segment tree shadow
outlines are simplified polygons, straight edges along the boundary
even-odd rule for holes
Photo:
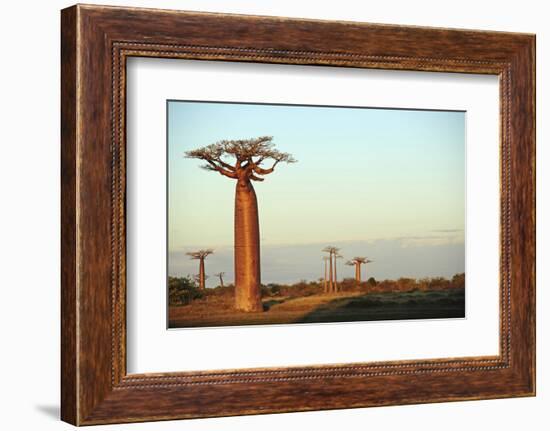
[[[268,311],[272,306],[280,304],[286,301],[285,299],[272,299],[265,301],[262,303],[263,307],[263,311]]]
[[[297,319],[294,323],[317,323],[363,321],[398,320],[441,318],[465,318],[465,305],[463,297],[455,299],[445,298],[435,300],[429,297],[412,299],[406,296],[394,295],[385,299],[383,295],[364,294],[360,296],[336,298],[318,307]]]

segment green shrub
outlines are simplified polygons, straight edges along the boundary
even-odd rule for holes
[[[169,305],[186,305],[197,299],[204,297],[203,291],[199,289],[195,282],[189,277],[169,277],[168,281],[169,297]]]

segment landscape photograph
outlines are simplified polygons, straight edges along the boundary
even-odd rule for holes
[[[363,107],[215,102],[171,100],[167,101],[167,296],[168,328],[181,328],[281,324],[304,324],[424,319],[465,319],[465,111],[453,111]]]

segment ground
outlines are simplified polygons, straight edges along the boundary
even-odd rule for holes
[[[221,298],[210,297],[181,306],[171,306],[169,312],[169,328],[271,324],[366,321],[443,318],[465,318],[464,288],[455,288],[442,290],[399,292],[365,293],[361,292],[345,292],[334,294],[317,294],[300,297],[273,296],[262,299],[265,311],[256,313],[237,312],[233,309],[229,298]]]

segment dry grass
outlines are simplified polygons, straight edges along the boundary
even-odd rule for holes
[[[228,296],[208,296],[189,305],[170,307],[169,314],[170,328],[185,327],[227,326],[269,324],[336,322],[441,318],[457,318],[464,317],[464,288],[401,292],[377,292],[373,293],[357,292],[342,292],[334,294],[316,294],[303,297],[287,296],[275,296],[263,298],[264,312],[254,313],[239,312],[234,309],[232,298]]]

